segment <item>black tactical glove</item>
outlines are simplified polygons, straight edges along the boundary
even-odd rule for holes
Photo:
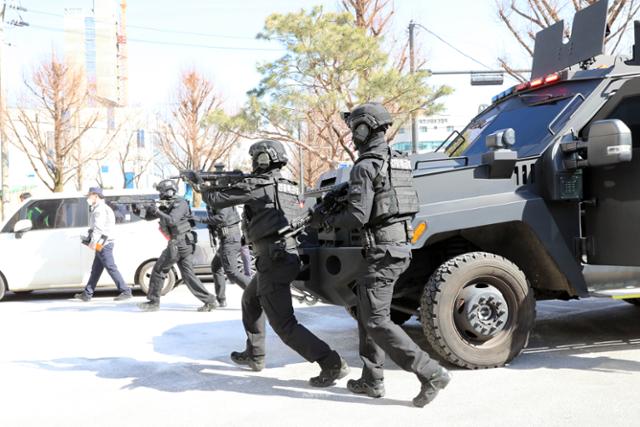
[[[321,229],[324,227],[325,219],[325,215],[323,210],[320,205],[313,208],[309,208],[309,214],[311,215],[311,219],[309,223],[309,227],[317,229]]]
[[[181,176],[182,176],[184,180],[190,183],[195,186],[199,186],[203,184],[204,181],[202,179],[200,175],[196,172],[192,170],[185,170],[181,172]]]
[[[152,215],[156,215],[157,214],[159,210],[155,203],[154,204],[150,204],[146,206],[146,212]]]

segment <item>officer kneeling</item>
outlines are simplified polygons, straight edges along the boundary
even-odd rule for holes
[[[384,396],[383,367],[386,352],[399,367],[416,374],[421,383],[421,391],[412,401],[415,406],[422,407],[434,399],[440,389],[444,389],[450,380],[448,372],[419,348],[403,329],[390,320],[390,309],[394,286],[398,278],[409,266],[411,257],[410,237],[411,233],[411,222],[418,209],[417,195],[413,186],[410,161],[401,153],[391,150],[385,138],[385,132],[392,124],[391,116],[380,103],[365,103],[355,108],[344,117],[352,132],[352,138],[359,155],[351,171],[346,207],[337,213],[326,215],[319,209],[313,212],[312,226],[331,228],[362,229],[365,238],[363,252],[366,262],[366,272],[357,281],[358,304],[357,308],[360,348],[360,355],[364,365],[360,379],[348,381],[348,389],[355,393],[366,394],[371,397],[380,397]]]
[[[195,186],[201,188],[205,202],[213,208],[218,209],[244,204],[243,219],[247,239],[252,245],[256,258],[257,272],[244,291],[242,298],[242,320],[247,335],[246,348],[243,352],[233,352],[230,357],[234,363],[248,366],[256,372],[264,368],[265,348],[265,314],[271,326],[284,343],[310,362],[318,362],[321,368],[319,376],[310,379],[310,385],[317,387],[326,387],[334,384],[336,380],[345,377],[349,370],[345,361],[324,342],[299,323],[294,315],[290,285],[300,271],[300,261],[297,250],[297,242],[293,237],[283,238],[278,235],[278,231],[300,216],[301,212],[295,184],[282,177],[280,170],[287,162],[285,149],[279,141],[265,140],[253,144],[250,148],[253,166],[253,174],[231,187],[207,189],[195,172],[190,172],[191,180],[195,180]]]

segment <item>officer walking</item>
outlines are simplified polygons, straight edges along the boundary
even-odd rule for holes
[[[211,265],[217,298],[218,303],[220,307],[226,307],[226,293],[225,295],[226,282],[225,273],[229,280],[244,289],[249,285],[250,277],[245,275],[244,271],[240,271],[238,267],[238,260],[241,253],[241,237],[239,225],[241,220],[235,207],[230,207],[219,209],[215,209],[208,205],[207,207],[208,217],[205,221],[208,225],[211,236],[212,242],[217,242],[218,246]]]
[[[120,294],[113,299],[120,301],[130,299],[132,295],[131,287],[127,286],[115,263],[113,255],[114,243],[114,239],[113,235],[115,224],[115,216],[113,211],[104,201],[104,196],[101,188],[97,187],[91,187],[88,192],[87,199],[90,209],[90,225],[89,234],[87,240],[88,245],[91,249],[95,250],[95,254],[89,279],[83,292],[74,295],[75,298],[87,302],[91,300],[98,282],[105,268],[115,283]]]
[[[196,174],[192,172],[190,180],[203,188],[205,203],[217,209],[244,204],[243,218],[247,241],[252,244],[256,258],[256,274],[246,288],[242,298],[242,311],[243,323],[247,336],[245,351],[231,353],[231,360],[237,364],[248,366],[255,371],[263,370],[265,362],[265,314],[271,326],[284,343],[310,362],[319,362],[321,373],[308,381],[314,387],[328,387],[348,374],[349,368],[344,360],[324,342],[299,323],[294,314],[290,285],[300,271],[300,261],[297,251],[297,241],[293,238],[283,238],[278,235],[278,231],[300,215],[296,184],[282,177],[280,170],[288,161],[284,147],[279,141],[265,140],[253,144],[250,149],[255,177],[245,179],[235,186],[208,191]]]
[[[210,294],[197,277],[193,269],[193,255],[197,241],[197,234],[192,230],[195,223],[192,218],[191,210],[186,200],[177,196],[177,188],[173,180],[163,180],[157,185],[157,189],[164,204],[159,208],[153,203],[145,207],[145,220],[153,220],[159,218],[160,230],[168,241],[167,246],[156,262],[152,270],[147,297],[148,301],[137,305],[142,311],[155,311],[159,310],[161,291],[166,277],[173,265],[177,263],[184,282],[192,293],[192,294],[205,304],[197,310],[202,312],[214,310],[217,306],[215,295]],[[142,210],[136,206],[133,211],[138,215]]]
[[[415,344],[402,328],[392,322],[390,318],[390,308],[394,286],[399,276],[408,268],[411,257],[410,239],[412,218],[418,210],[417,195],[413,186],[410,160],[397,152],[391,150],[385,138],[385,132],[392,124],[392,117],[380,103],[364,103],[345,115],[345,120],[352,132],[352,138],[359,155],[350,173],[349,191],[345,210],[326,216],[319,209],[314,213],[313,224],[335,228],[362,229],[365,239],[363,252],[366,262],[366,271],[357,281],[358,304],[357,309],[359,336],[359,352],[364,365],[360,379],[348,381],[347,387],[351,392],[365,394],[371,397],[382,397],[385,393],[383,381],[383,368],[386,352],[399,367],[416,374],[421,383],[421,390],[413,400],[414,406],[423,407],[435,398],[439,390],[444,388],[450,380],[449,373]]]

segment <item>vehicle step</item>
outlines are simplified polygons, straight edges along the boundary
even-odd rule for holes
[[[594,297],[598,297],[618,299],[629,299],[640,298],[640,287],[627,287],[629,288],[608,289],[604,289],[596,291],[592,291],[590,294]]]

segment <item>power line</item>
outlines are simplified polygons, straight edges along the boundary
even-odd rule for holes
[[[199,44],[175,42],[154,40],[134,38],[127,38],[127,42],[133,42],[149,44],[197,48],[223,50],[244,51],[264,51],[281,52],[285,50],[282,48],[261,48],[243,47],[221,46]],[[31,25],[30,27],[42,30],[65,33],[85,34],[83,32],[79,31],[66,30],[58,28],[54,28],[40,25]],[[93,37],[102,37],[97,35]]]
[[[439,40],[460,54],[489,70],[492,68],[490,67],[471,56],[462,51],[432,31],[427,28],[424,25],[417,23],[414,24],[420,27]]]
[[[127,25],[127,28],[138,29],[157,32],[169,34],[178,34],[212,38],[234,39],[245,40],[257,40],[253,37],[227,35],[206,33],[176,30],[166,29],[154,27],[134,25]],[[63,18],[66,17],[62,14],[31,9],[28,9],[29,12],[44,15]],[[108,22],[106,21],[96,19],[97,22]]]

